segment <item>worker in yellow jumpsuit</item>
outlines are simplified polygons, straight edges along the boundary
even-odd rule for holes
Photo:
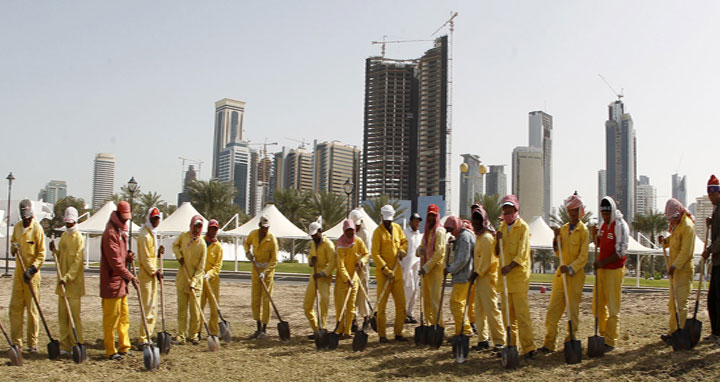
[[[61,355],[68,355],[75,344],[61,285],[65,287],[65,292],[70,308],[79,341],[83,342],[81,311],[81,297],[85,295],[85,288],[83,266],[83,257],[85,245],[84,236],[77,230],[78,210],[71,206],[66,209],[63,218],[66,230],[62,235],[56,249],[54,241],[50,241],[50,250],[57,253],[58,264],[56,264],[60,271],[61,276],[58,280],[56,291],[58,298],[59,339],[61,348]]]
[[[207,253],[207,246],[201,236],[204,220],[199,214],[191,218],[190,230],[180,235],[173,244],[173,251],[178,262],[180,268],[176,277],[176,282],[178,307],[178,329],[176,340],[178,344],[185,344],[186,339],[195,344],[199,343],[198,334],[201,328],[201,322],[199,302],[202,295],[204,270]],[[189,328],[187,322],[188,308],[190,313],[190,321]]]
[[[581,220],[584,215],[584,205],[581,199],[577,194],[573,194],[563,203],[569,218],[569,222],[563,225],[560,229],[555,231],[554,247],[557,255],[562,255],[562,261],[563,265],[558,268],[552,282],[552,290],[545,320],[546,332],[543,346],[539,350],[546,354],[556,350],[556,340],[558,332],[558,323],[566,309],[565,293],[562,277],[566,277],[573,333],[573,339],[578,339],[577,331],[580,324],[579,315],[579,306],[582,294],[585,278],[584,268],[587,262],[590,235],[588,229]],[[565,342],[570,340],[569,334],[565,337]]]
[[[45,237],[43,229],[33,217],[32,203],[26,199],[20,202],[19,211],[22,220],[15,225],[11,237],[12,253],[17,261],[23,261],[26,271],[17,263],[15,268],[9,312],[11,327],[11,341],[20,348],[22,347],[22,336],[24,316],[24,312],[28,311],[27,342],[27,351],[31,353],[37,353],[38,329],[39,331],[38,321],[39,317],[37,309],[34,303],[29,289],[31,285],[39,299],[39,287],[42,279],[38,272],[44,261],[46,252],[45,245]]]
[[[256,322],[257,326],[257,331],[250,336],[251,339],[257,338],[259,339],[266,338],[266,327],[270,318],[270,303],[260,283],[264,283],[270,295],[272,296],[274,272],[278,262],[277,258],[278,246],[277,240],[273,234],[269,232],[270,222],[267,216],[260,216],[259,228],[252,231],[245,240],[244,245],[246,256],[250,261],[255,260],[257,266],[253,265],[252,276],[251,303],[253,318]],[[261,305],[262,307],[262,321],[261,318]]]
[[[217,238],[217,234],[219,230],[219,222],[215,219],[210,219],[208,223],[208,229],[204,238],[207,248],[207,254],[204,269],[204,281],[201,306],[204,311],[208,300],[213,300],[209,293],[213,293],[219,305],[220,295],[220,273],[223,261],[223,250]],[[210,310],[210,315],[208,324],[210,333],[215,336],[219,335],[219,317],[217,307],[211,303]]]
[[[674,290],[674,299],[672,295],[668,301],[669,321],[669,334],[660,336],[662,340],[671,345],[671,334],[678,329],[675,314],[676,305],[680,328],[684,328],[688,311],[687,304],[693,278],[694,267],[692,260],[694,252],[694,244],[696,239],[694,222],[692,216],[677,199],[671,197],[666,204],[665,214],[669,224],[670,237],[666,238],[661,236],[657,239],[665,248],[669,248],[669,258],[668,271]]]
[[[503,297],[503,304],[508,304],[510,317],[506,317],[511,324],[512,334],[511,338],[513,343],[508,345],[516,346],[518,339],[523,352],[527,359],[534,359],[536,348],[530,314],[528,297],[530,273],[530,253],[529,228],[527,224],[519,215],[519,203],[515,195],[507,195],[501,201],[503,220],[498,230],[497,235],[496,253],[503,256],[503,262],[504,266],[500,271],[502,275],[506,276],[509,302]],[[503,279],[499,278],[501,284],[500,288],[502,288]],[[499,248],[499,243],[502,243],[502,248]]]
[[[495,230],[488,218],[487,214],[482,205],[476,203],[472,207],[471,223],[476,234],[476,240],[474,250],[474,272],[471,276],[471,280],[474,280],[475,292],[475,318],[479,336],[478,343],[473,349],[477,351],[490,350],[488,336],[492,339],[494,346],[492,350],[499,353],[505,344],[505,331],[500,310],[497,303],[498,285],[498,268],[499,261],[495,253],[495,240],[494,236]]]
[[[380,343],[388,343],[386,328],[386,307],[389,296],[392,295],[395,305],[395,320],[394,331],[396,342],[408,342],[403,335],[403,327],[405,319],[405,304],[404,289],[401,266],[395,266],[407,254],[408,243],[403,231],[399,225],[393,222],[395,211],[391,205],[386,205],[381,208],[381,213],[383,221],[381,225],[377,227],[373,234],[372,241],[372,256],[376,266],[377,291],[379,300],[377,309],[378,313],[377,320],[378,332],[380,339]],[[383,295],[382,291],[389,282],[388,292]]]
[[[313,268],[313,274],[310,278],[306,288],[303,305],[303,309],[312,329],[313,333],[307,338],[314,339],[314,334],[318,329],[318,323],[323,328],[328,328],[326,327],[330,298],[330,287],[332,280],[332,273],[336,266],[336,260],[335,247],[331,240],[326,237],[322,234],[322,229],[321,218],[317,222],[312,222],[309,226],[308,232],[312,239],[308,262],[308,265]],[[319,293],[319,308],[320,312],[315,312],[315,300]]]
[[[436,205],[432,204],[428,206],[425,222],[425,228],[420,246],[417,252],[417,256],[421,257],[421,267],[419,273],[421,277],[423,308],[426,319],[429,325],[439,325],[445,327],[442,321],[438,322],[438,315],[442,285],[445,279],[444,273],[447,239],[445,230],[440,223],[439,209]]]
[[[369,254],[362,239],[356,236],[355,232],[356,226],[352,219],[347,219],[343,225],[343,235],[338,239],[337,246],[337,272],[334,295],[336,310],[336,316],[338,320],[343,319],[338,328],[338,331],[343,334],[343,339],[349,338],[352,326],[353,317],[355,312],[355,301],[358,294],[359,284],[360,280],[355,270],[363,268],[369,259]],[[342,305],[345,300],[347,293],[351,293],[345,309],[345,316],[341,318]]]
[[[164,252],[164,246],[158,246],[157,237],[157,228],[161,221],[161,215],[158,208],[152,207],[148,212],[146,221],[139,234],[137,243],[139,272],[137,276],[149,334],[152,338],[156,322],[157,312],[157,294],[158,280],[162,277],[162,273],[159,268],[159,259]],[[142,349],[147,340],[144,326],[140,325],[137,348]]]

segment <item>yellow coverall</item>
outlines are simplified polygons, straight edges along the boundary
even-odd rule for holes
[[[139,272],[137,276],[147,323],[149,333],[151,338],[155,328],[157,313],[157,293],[158,281],[155,274],[158,270],[158,261],[156,244],[152,232],[144,225],[138,237],[137,243]],[[140,325],[139,331],[138,342],[141,344],[146,342],[146,338],[144,325]],[[182,278],[182,272],[178,275]]]
[[[204,279],[203,292],[201,302],[202,309],[204,310],[209,300],[211,300],[210,292],[212,292],[218,304],[220,300],[219,289],[220,278],[219,274],[222,268],[223,256],[223,251],[220,243],[217,241],[210,244],[207,248],[207,254],[204,268],[205,276],[209,278]],[[219,335],[219,319],[217,307],[210,302],[210,314],[208,324],[211,334],[215,335]]]
[[[499,261],[495,253],[495,239],[491,233],[487,231],[476,237],[476,242],[474,250],[474,263],[475,271],[478,275],[475,281],[475,320],[480,342],[488,340],[488,328],[493,344],[497,346],[505,345],[505,327],[502,322],[501,312],[497,305]],[[485,325],[487,319],[487,330]]]
[[[326,324],[329,307],[330,297],[330,285],[332,281],[332,273],[336,266],[336,260],[335,247],[331,240],[323,236],[321,243],[317,246],[312,240],[309,256],[309,260],[314,259],[314,270],[316,269],[318,273],[323,272],[326,276],[315,279],[311,274],[305,293],[303,305],[303,309],[313,331],[314,332],[318,330],[318,319],[315,310],[316,291],[315,284],[317,281],[317,291],[319,295],[320,323],[323,328],[327,328]]]
[[[103,324],[104,338],[114,338],[114,331],[117,331],[118,337],[118,349],[116,350],[114,341],[104,341],[105,352],[105,356],[108,357],[118,352],[125,353],[130,349],[129,328],[129,309],[127,299],[127,295],[116,298],[102,298]]]
[[[584,268],[588,260],[589,232],[585,224],[581,220],[571,233],[569,229],[569,223],[564,224],[560,230],[559,236],[562,248],[563,264],[572,268],[574,274],[567,273],[568,298],[570,302],[570,311],[573,327],[573,338],[578,340],[577,332],[580,324],[579,315],[579,306],[585,279]],[[566,307],[562,274],[558,268],[553,279],[551,296],[547,310],[545,323],[546,333],[543,346],[552,351],[556,351],[556,340],[558,332],[558,322],[562,317]],[[565,337],[565,342],[570,340],[569,334]]]
[[[622,285],[626,271],[625,267],[613,269],[597,269],[598,285],[598,291],[596,292],[600,299],[598,302],[600,306],[598,318],[598,328],[600,336],[604,336],[606,344],[615,347],[619,336],[618,331],[618,314],[620,309]],[[596,303],[593,298],[593,313],[596,314],[595,309]],[[598,297],[594,293],[594,298]]]
[[[672,280],[679,318],[680,327],[684,329],[688,311],[688,298],[691,288],[693,278],[694,266],[692,260],[694,251],[695,235],[695,229],[693,221],[685,214],[681,218],[680,222],[675,226],[669,237],[664,240],[663,246],[669,249],[670,265],[677,267],[673,275]],[[676,332],[677,326],[673,301],[673,297],[671,296],[668,303],[670,333]]]
[[[66,282],[65,291],[68,300],[79,341],[83,342],[81,311],[81,297],[85,295],[85,289],[83,265],[83,256],[85,245],[85,241],[83,235],[79,232],[70,233],[66,231],[62,235],[59,241],[57,253],[59,267],[62,281]],[[62,350],[69,352],[75,343],[71,328],[66,305],[62,295],[62,289],[58,281],[58,285],[56,289],[58,300],[59,339]]]
[[[204,269],[207,249],[206,244],[202,237],[193,239],[190,232],[185,232],[178,237],[173,245],[173,251],[177,259],[184,259],[184,265],[179,267],[176,282],[178,307],[178,328],[177,341],[184,344],[186,337],[196,340],[201,328],[201,322],[199,302],[202,294]],[[189,333],[187,320],[188,308],[190,309],[190,320]]]
[[[13,343],[22,348],[22,336],[24,313],[27,309],[28,314],[27,341],[30,348],[37,346],[39,325],[38,324],[39,317],[38,312],[30,292],[29,285],[24,282],[22,266],[16,263],[14,274],[12,293],[10,301],[9,314],[11,326],[10,336]],[[33,219],[27,229],[24,229],[22,220],[15,225],[11,238],[11,245],[19,244],[19,252],[15,257],[16,261],[22,260],[27,270],[33,264],[38,271],[31,280],[31,284],[39,300],[39,288],[41,281],[40,269],[44,261],[46,253],[45,244],[45,238],[43,229],[37,221]]]
[[[263,272],[265,277],[264,282],[270,295],[272,296],[274,272],[278,262],[277,258],[278,246],[277,239],[269,231],[260,243],[259,238],[259,230],[255,229],[249,234],[244,243],[244,247],[246,254],[252,252],[260,269],[253,267],[252,274],[251,303],[253,318],[256,322],[261,320],[261,303],[262,305],[262,323],[267,325],[270,319],[270,303],[260,283],[258,272]]]
[[[446,250],[447,241],[445,229],[441,227],[435,230],[435,241],[432,255],[427,262],[422,267],[426,274],[422,276],[422,301],[424,313],[428,325],[437,325],[438,315],[442,286],[445,279],[444,274]],[[439,325],[444,327],[442,320]]]
[[[336,320],[341,320],[342,305],[349,290],[350,296],[347,303],[345,311],[344,322],[340,323],[338,329],[338,333],[349,335],[351,331],[352,322],[355,311],[355,303],[358,292],[360,280],[356,272],[356,266],[359,261],[364,265],[369,260],[369,254],[363,242],[359,237],[355,237],[354,245],[348,248],[337,248],[337,274],[334,292],[334,296],[336,311]],[[351,290],[347,284],[350,279],[353,285]]]
[[[386,337],[386,307],[389,296],[392,295],[395,305],[395,316],[394,333],[396,337],[401,337],[403,333],[403,327],[406,316],[405,311],[405,305],[404,288],[402,274],[402,268],[398,265],[393,275],[392,270],[398,261],[398,251],[401,250],[407,253],[408,243],[402,228],[397,223],[391,223],[392,235],[382,223],[374,230],[372,241],[372,256],[376,266],[376,277],[378,298],[380,298],[389,276],[394,276],[388,291],[378,303],[377,309],[378,313],[377,322],[379,337]]]
[[[503,294],[503,304],[508,304],[511,324],[511,346],[515,346],[519,339],[523,354],[536,350],[531,319],[530,317],[528,296],[530,272],[530,253],[529,230],[528,225],[522,218],[518,217],[509,229],[504,220],[498,230],[502,233],[503,262],[507,266],[513,261],[519,265],[506,274],[509,302],[505,301]],[[501,273],[499,278],[500,288],[504,287]],[[507,313],[503,307],[502,314]]]

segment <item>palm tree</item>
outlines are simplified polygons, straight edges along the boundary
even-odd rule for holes
[[[390,200],[388,195],[383,194],[379,196],[370,198],[364,202],[364,207],[368,215],[376,222],[381,222],[382,220],[381,208],[385,205],[389,204],[396,210],[395,217],[401,216],[406,212],[406,208],[401,208],[399,202],[396,200]]]
[[[490,195],[486,194],[485,195],[475,194],[475,200],[480,202],[485,210],[488,216],[489,221],[490,221],[496,229],[499,225],[499,220],[502,214],[502,209],[499,203],[500,199],[499,195],[495,194]]]
[[[221,222],[228,221],[235,213],[240,213],[240,209],[235,205],[233,200],[236,193],[235,187],[231,184],[214,180],[208,181],[194,181],[189,184],[188,191],[192,205],[196,208],[199,213],[209,219],[213,218]]]
[[[158,207],[165,202],[159,194],[155,192],[146,192],[139,195],[137,203],[140,207],[142,212],[143,212],[143,216],[147,216],[148,211],[153,207]]]
[[[566,209],[562,205],[558,210],[557,214],[549,216],[550,225],[562,226],[570,221],[569,217]],[[582,222],[587,225],[589,223],[593,216],[592,212],[587,211],[581,219]]]
[[[328,229],[334,226],[346,218],[346,202],[345,198],[337,194],[328,192],[320,192],[312,195],[311,202],[311,206],[312,216],[322,216],[323,220],[323,229]]]
[[[76,208],[78,212],[78,216],[80,216],[86,212],[84,199],[78,198],[72,196],[68,196],[57,201],[53,208],[54,216],[52,220],[48,219],[44,219],[41,223],[48,237],[52,232],[57,236],[61,235],[63,231],[56,231],[65,225],[63,218],[65,210],[66,209],[71,206]]]

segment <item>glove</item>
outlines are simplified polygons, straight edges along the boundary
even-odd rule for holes
[[[252,252],[248,252],[247,254],[246,252],[246,257],[249,261],[253,261],[254,257]]]
[[[13,244],[11,251],[11,253],[13,256],[17,256],[18,252],[19,252],[19,248],[18,248],[17,244]]]
[[[132,251],[128,251],[127,256],[127,261],[130,262],[134,262],[135,260],[135,256],[133,252]]]
[[[425,252],[425,248],[423,246],[419,246],[416,251],[415,253],[416,257],[423,257]]]
[[[419,275],[419,276],[423,277],[424,276],[426,272],[425,272],[424,268],[421,267],[418,273]]]
[[[308,264],[309,264],[310,267],[314,267],[315,265],[315,263],[316,257],[311,257]]]
[[[180,266],[184,266],[184,258],[180,257],[182,258],[178,258],[177,260],[180,265]]]
[[[56,248],[54,240],[51,240],[49,244],[49,248],[51,252],[56,252]]]
[[[163,245],[161,245],[158,249],[158,257],[160,257],[165,253],[165,249]]]
[[[37,274],[37,268],[33,265],[32,265],[24,272],[23,277],[26,283],[29,283],[36,272]]]
[[[478,276],[478,273],[476,272],[472,272],[472,274],[470,276],[469,280],[472,284],[475,281]]]
[[[318,272],[312,276],[316,279],[324,277],[326,277],[326,275],[322,270],[321,272]]]
[[[260,281],[264,281],[265,275],[264,273],[260,273],[259,272],[258,277]]]
[[[204,277],[205,280],[209,280],[210,279],[210,275],[206,273],[203,277]]]
[[[156,276],[158,280],[162,280],[164,277],[163,273],[161,271],[157,271],[155,274],[155,276]]]
[[[398,255],[399,259],[403,259],[407,254],[407,252],[401,249],[401,250],[398,251]]]

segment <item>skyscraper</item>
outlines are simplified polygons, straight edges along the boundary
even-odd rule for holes
[[[191,201],[188,191],[190,185],[193,181],[197,180],[197,173],[194,168],[194,165],[189,165],[188,169],[185,173],[182,192],[178,194],[178,200],[177,204],[179,207],[182,203]]]
[[[681,202],[683,206],[687,206],[687,197],[686,180],[686,176],[681,176],[677,173],[672,175],[672,197],[676,199]]]
[[[520,213],[529,221],[536,216],[543,216],[543,194],[537,191],[543,187],[543,154],[541,149],[534,147],[517,147],[513,150],[512,159],[512,188],[513,194],[517,196],[521,206]]]
[[[94,161],[92,208],[97,209],[101,207],[106,200],[112,197],[114,190],[115,164],[116,163],[114,154],[108,153],[98,153]]]
[[[599,217],[600,211],[600,203],[603,198],[607,195],[607,171],[603,169],[598,171],[598,198],[597,213]]]
[[[657,195],[656,188],[650,184],[650,180],[648,176],[641,175],[638,182],[636,198],[636,206],[637,214],[648,216],[657,211],[656,201]]]
[[[245,102],[241,101],[225,98],[215,102],[215,124],[213,146],[213,161],[212,172],[213,178],[218,178],[218,163],[220,152],[226,148],[229,144],[243,141],[244,133],[244,126]]]
[[[475,195],[480,194],[480,195],[484,194],[483,183],[483,177],[479,171],[481,163],[479,156],[471,154],[462,154],[463,162],[467,167],[463,168],[468,171],[461,171],[460,176],[460,195],[459,214],[466,217],[470,217],[470,208],[475,199]]]
[[[618,207],[625,217],[626,221],[632,222],[635,214],[636,174],[636,137],[631,115],[624,112],[624,103],[618,99],[609,105],[609,116],[606,122],[606,153],[607,195],[612,196],[616,202]]]
[[[275,191],[279,190],[283,190],[287,188],[285,184],[286,175],[286,161],[289,149],[283,146],[280,152],[274,153],[272,156],[272,170],[269,187],[267,201],[274,201]]]
[[[313,180],[313,154],[303,148],[298,148],[289,150],[285,164],[286,166],[284,176],[285,188],[294,188],[300,191],[311,191],[314,189]]]
[[[46,184],[45,188],[41,190],[37,198],[47,203],[56,204],[58,200],[64,199],[67,195],[67,185],[66,181],[52,180]]]
[[[359,206],[358,192],[360,160],[360,149],[355,146],[346,145],[337,141],[317,143],[315,140],[314,159],[314,190],[317,192],[330,192],[347,199],[343,186],[348,179],[354,186],[353,192],[350,196],[350,204],[353,206]]]
[[[696,212],[695,216],[696,222],[701,222],[695,224],[695,232],[697,237],[701,238],[701,240],[705,238],[706,224],[704,224],[706,218],[711,217],[714,208],[707,195],[696,197],[696,204],[695,208]]]
[[[543,156],[543,216],[547,222],[551,213],[552,203],[552,140],[553,120],[552,116],[542,111],[534,111],[529,113],[529,146],[542,149]]]
[[[486,175],[486,189],[485,193],[488,195],[497,195],[501,198],[507,195],[507,176],[504,172],[505,165],[490,165],[488,173]]]
[[[252,151],[246,143],[238,142],[234,142],[229,144],[222,150],[218,153],[215,179],[222,182],[230,182],[236,189],[236,195],[234,199],[234,203],[246,213],[251,215],[254,211],[254,206],[252,205],[251,194],[253,190],[251,182],[252,160]]]

